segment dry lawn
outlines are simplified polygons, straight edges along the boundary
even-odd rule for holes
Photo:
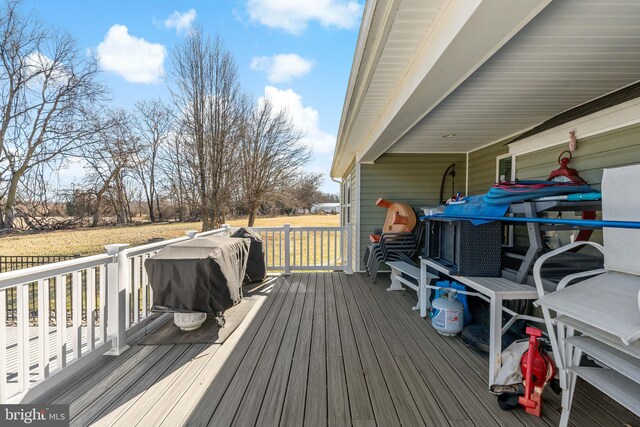
[[[201,223],[197,222],[187,223],[149,224],[133,226],[90,228],[29,234],[16,234],[0,238],[0,255],[88,255],[102,253],[106,244],[119,243],[128,243],[133,246],[144,244],[150,240],[158,238],[165,239],[183,236],[186,230],[201,230]],[[281,226],[286,223],[292,226],[339,226],[339,215],[303,215],[301,216],[288,216],[257,219],[255,226],[270,227]],[[246,226],[246,219],[228,221],[231,226]]]

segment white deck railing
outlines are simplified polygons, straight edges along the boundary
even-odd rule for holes
[[[229,235],[229,226],[223,224],[222,228],[201,233],[190,231],[183,237],[130,248],[125,244],[107,245],[105,254],[91,256],[8,272],[0,274],[0,386],[0,403],[19,402],[29,392],[38,387],[38,395],[46,390],[45,379],[52,385],[54,373],[57,381],[64,379],[66,366],[74,365],[76,372],[82,365],[104,354],[117,355],[127,348],[127,335],[150,320],[153,297],[143,261],[170,244],[208,235]],[[255,227],[251,229],[262,236],[267,270],[288,274],[295,270],[326,270],[351,272],[352,235],[351,227]],[[17,312],[15,324],[6,324],[7,295],[15,295]],[[29,295],[29,285],[37,284],[37,304]]]
[[[287,274],[295,270],[311,271],[316,270],[329,270],[351,272],[351,226],[337,227],[292,227],[285,225],[281,227],[252,227],[251,230],[259,234],[262,238],[265,251],[265,258],[268,270],[281,271]]]

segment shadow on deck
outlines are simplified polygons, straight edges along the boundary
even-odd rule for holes
[[[303,274],[279,277],[267,296],[265,288],[250,295],[258,301],[237,330],[222,344],[135,346],[118,358],[108,358],[50,393],[42,402],[70,404],[72,425],[173,426],[229,426],[375,425],[382,426],[405,425],[552,426],[559,424],[561,399],[548,389],[542,419],[529,415],[522,410],[501,411],[487,384],[487,357],[468,349],[459,339],[442,337],[410,307],[416,303],[413,292],[386,292],[388,276],[373,285],[365,275],[335,273]],[[639,419],[585,382],[577,385],[570,423],[577,426],[640,425]]]

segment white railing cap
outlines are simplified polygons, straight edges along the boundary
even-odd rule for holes
[[[0,290],[22,284],[34,282],[38,280],[58,276],[101,265],[111,262],[112,256],[105,253],[75,259],[21,269],[3,273],[0,273]]]
[[[125,248],[130,246],[129,244],[121,243],[116,243],[118,244],[114,244],[104,245],[108,255],[115,255],[122,251]]]

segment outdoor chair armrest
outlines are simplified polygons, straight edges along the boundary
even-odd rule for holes
[[[373,250],[384,251],[388,247],[393,247],[407,245],[416,245],[415,239],[408,237],[402,237],[404,238],[393,239],[389,239],[381,240],[379,246]]]
[[[534,280],[539,297],[542,298],[545,294],[541,276],[541,270],[542,266],[548,259],[574,248],[585,245],[593,246],[603,254],[604,254],[604,247],[598,243],[587,241],[578,241],[566,245],[540,256],[534,265],[533,272]],[[603,270],[599,269],[586,272],[582,272],[586,275],[578,275],[582,273],[576,273],[569,276],[569,280],[565,281],[566,277],[562,279],[560,283],[564,283],[562,287],[566,286],[569,282],[574,279],[604,272]],[[559,283],[558,290],[561,289]],[[585,274],[587,273],[594,273],[592,274]]]
[[[387,258],[390,253],[411,253],[415,251],[415,246],[413,245],[406,245],[406,246],[387,248],[383,251],[382,252],[380,258],[383,260]]]
[[[387,233],[382,233],[380,236],[380,240],[392,238],[396,238],[409,237],[409,236],[413,237],[413,233],[411,232],[389,232]]]
[[[416,242],[414,238],[409,239],[394,240],[381,242],[380,246],[376,249],[380,252],[384,252],[390,249],[397,248],[403,248],[408,246],[412,247],[416,247]]]

